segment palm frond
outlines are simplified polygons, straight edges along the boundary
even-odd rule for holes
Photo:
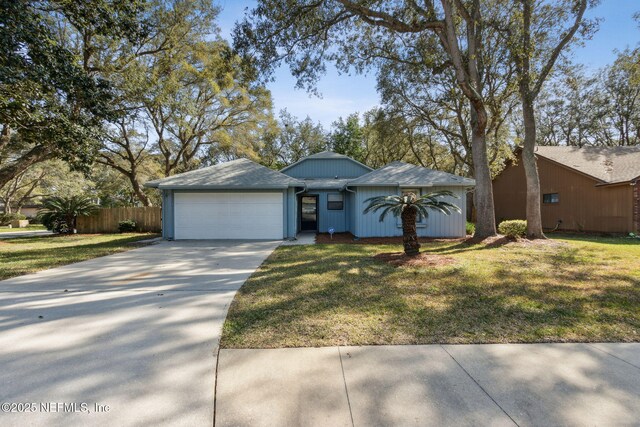
[[[368,204],[363,213],[365,214],[382,210],[379,220],[383,222],[390,211],[397,217],[401,216],[403,210],[408,206],[414,206],[420,215],[428,219],[430,211],[434,211],[449,215],[453,212],[461,213],[461,209],[456,205],[441,199],[447,197],[458,199],[460,198],[449,190],[442,190],[429,193],[415,199],[409,195],[393,195],[372,197],[365,200]]]

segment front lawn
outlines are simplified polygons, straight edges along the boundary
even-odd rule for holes
[[[140,240],[148,239],[158,236],[153,234],[129,233],[130,234],[62,235],[50,235],[14,238],[0,241],[0,280],[9,278],[63,265],[124,251],[135,248],[131,243]]]
[[[423,252],[447,257],[451,262],[433,266],[395,266],[373,259],[375,254],[401,251],[398,245],[323,244],[311,246],[281,246],[247,282],[236,295],[224,326],[222,346],[226,348],[263,348],[342,345],[457,343],[640,341],[640,241],[620,238],[589,238],[578,236],[562,236],[544,244],[513,243],[491,247],[460,242],[432,242],[423,245]]]

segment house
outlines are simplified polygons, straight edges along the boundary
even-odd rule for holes
[[[640,147],[594,147],[540,146],[535,148],[541,187],[541,206],[543,227],[548,230],[552,229],[624,233],[640,231]],[[518,149],[515,161],[511,162],[493,181],[493,188],[497,221],[508,219],[526,219],[526,186],[525,175]]]
[[[31,204],[26,204],[22,206],[17,210],[12,204],[13,212],[20,213],[28,218],[35,218],[41,206],[37,204],[29,203]],[[0,212],[4,211],[5,207],[3,203],[0,203]]]
[[[168,239],[281,239],[294,238],[300,231],[321,232],[349,232],[359,237],[401,236],[402,232],[399,219],[390,216],[379,222],[379,214],[373,213],[363,214],[367,199],[374,196],[398,194],[409,191],[419,194],[448,189],[460,198],[450,200],[465,211],[466,190],[474,186],[474,180],[401,162],[394,162],[376,170],[346,156],[331,152],[321,152],[307,157],[279,171],[275,171],[247,159],[240,159],[149,182],[144,186],[161,189],[163,205],[163,236]],[[448,237],[465,236],[465,216],[456,212],[449,216],[434,212],[427,219],[419,219],[418,232],[419,236]]]

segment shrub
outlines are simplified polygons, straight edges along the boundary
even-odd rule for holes
[[[9,225],[12,221],[18,220],[22,220],[26,219],[26,216],[20,213],[6,213],[4,214],[0,214],[0,226],[5,226]]]
[[[527,224],[526,220],[507,220],[501,222],[498,227],[499,233],[505,235],[505,236],[514,238],[526,236],[527,228]]]
[[[34,225],[38,225],[42,223],[40,219],[36,216],[38,215],[33,215],[35,216],[27,217],[27,220],[28,218],[30,224]]]
[[[118,229],[120,233],[132,232],[136,231],[136,227],[137,225],[135,221],[131,219],[127,219],[129,220],[120,221],[118,224]]]
[[[469,235],[473,235],[475,232],[475,224],[471,222],[466,222],[466,234]]]
[[[70,197],[53,197],[43,200],[42,207],[38,212],[38,217],[47,228],[57,233],[75,233],[77,216],[90,216],[97,208],[88,196],[72,196]]]

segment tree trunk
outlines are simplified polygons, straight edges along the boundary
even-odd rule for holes
[[[541,196],[538,170],[535,155],[536,133],[535,114],[533,102],[527,99],[526,95],[521,94],[522,98],[524,129],[524,143],[522,151],[522,162],[525,172],[527,192],[526,195],[526,205],[527,237],[530,239],[542,239],[546,238],[543,232],[541,217]]]
[[[75,216],[71,214],[67,214],[69,215],[66,215],[65,221],[67,225],[67,234],[75,234],[75,226],[76,228],[75,221]]]
[[[419,254],[420,245],[418,241],[417,230],[416,226],[417,210],[414,206],[406,206],[403,210],[401,216],[403,235],[403,245],[405,254],[409,256],[415,256]]]
[[[476,212],[476,225],[474,238],[482,239],[496,235],[495,213],[493,196],[491,175],[488,161],[486,141],[486,112],[481,110],[479,115],[477,111],[472,104],[471,107],[472,141],[472,153],[474,168],[474,176],[476,183],[474,195],[474,204]]]
[[[130,181],[134,192],[136,196],[144,206],[148,207],[153,205],[152,204],[148,197],[144,192],[138,181],[137,174],[134,170],[134,172],[128,175]]]

